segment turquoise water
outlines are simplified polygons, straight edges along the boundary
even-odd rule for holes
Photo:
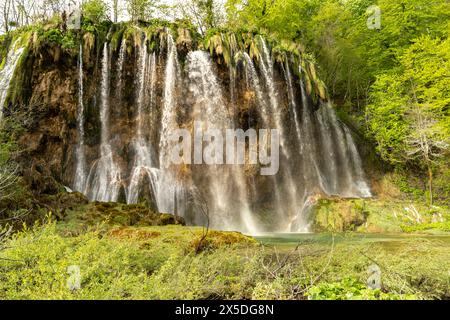
[[[335,234],[337,235],[318,233],[320,234],[314,234],[280,233],[268,233],[262,235],[254,236],[254,238],[264,245],[280,247],[294,247],[300,244],[319,244],[323,245],[335,243],[336,244],[363,244],[378,243],[390,245],[393,244],[400,244],[406,242],[417,240],[425,240],[436,241],[445,246],[450,246],[450,234],[438,235],[416,234],[359,234],[355,233],[343,234]]]

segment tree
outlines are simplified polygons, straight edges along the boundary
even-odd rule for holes
[[[175,7],[179,11],[182,18],[190,20],[196,25],[200,33],[204,35],[208,29],[214,28],[219,26],[225,23],[224,9],[219,1],[215,0],[188,0],[179,2]]]
[[[399,67],[380,75],[372,87],[371,102],[367,110],[368,116],[369,130],[376,141],[378,150],[384,159],[396,165],[402,165],[406,163],[413,163],[424,169],[427,173],[429,200],[431,206],[433,202],[433,169],[439,160],[449,154],[450,116],[449,112],[450,100],[450,40],[433,39],[429,36],[422,36],[416,40],[405,52],[398,56]]]
[[[13,3],[13,1],[11,0],[5,0],[3,4],[1,10],[2,8],[3,28],[5,32],[8,32],[9,30],[10,16],[11,7]]]
[[[112,2],[113,18],[113,22],[116,23],[117,23],[118,19],[118,1],[120,0],[113,0]]]
[[[132,21],[137,22],[135,21],[142,20],[148,20],[152,17],[153,13],[154,10],[157,4],[157,0],[127,0],[127,9]]]
[[[108,8],[104,1],[100,0],[90,0],[84,3],[83,2],[82,8],[83,16],[95,24],[97,24],[109,18],[107,14]]]
[[[438,158],[442,156],[444,152],[448,150],[448,145],[441,133],[436,127],[437,121],[433,115],[428,110],[420,108],[418,99],[413,92],[414,97],[412,102],[413,104],[413,110],[410,112],[411,130],[410,134],[406,138],[406,156],[411,159],[420,161],[424,163],[428,176],[429,205],[433,206],[433,165],[435,158]],[[413,83],[412,85],[412,90],[415,91]]]

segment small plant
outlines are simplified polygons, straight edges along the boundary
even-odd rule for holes
[[[379,289],[371,289],[354,278],[346,278],[339,282],[331,283],[322,283],[309,289],[307,295],[308,299],[313,300],[403,300],[416,299],[416,295],[402,295],[384,292]]]

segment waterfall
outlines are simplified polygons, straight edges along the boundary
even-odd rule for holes
[[[146,38],[144,43],[140,49],[137,63],[138,69],[136,80],[136,87],[137,91],[136,98],[137,105],[136,126],[136,133],[133,142],[133,147],[135,154],[133,167],[131,171],[131,177],[127,192],[127,203],[137,203],[139,200],[139,195],[142,185],[147,177],[150,184],[150,191],[154,193],[158,191],[158,171],[155,160],[156,156],[150,142],[144,133],[145,126],[147,118],[147,114],[144,109],[147,105],[147,99],[146,90],[148,83],[148,74],[152,75],[155,73],[156,63],[155,55],[153,52],[149,58]],[[154,86],[154,79],[151,79],[150,88]],[[153,96],[154,92],[150,89],[150,95]],[[153,194],[154,198],[157,195]]]
[[[297,110],[297,105],[294,92],[292,81],[292,77],[288,60],[286,60],[285,74],[285,78],[287,86],[290,107],[292,111],[294,118],[295,129],[297,137],[297,143],[301,144],[302,143],[301,134],[301,129],[299,121],[299,118]]]
[[[176,94],[177,82],[180,77],[180,67],[178,61],[177,49],[171,34],[167,32],[167,55],[166,62],[164,91],[160,131],[159,154],[159,169],[154,172],[156,178],[154,187],[155,201],[160,212],[170,213],[184,216],[184,205],[182,205],[186,197],[184,188],[176,178],[173,172],[171,171],[168,152],[171,146],[169,141],[169,137],[173,130],[178,127],[176,121],[177,103]],[[150,77],[154,80],[155,72],[152,72]]]
[[[258,233],[258,227],[253,217],[247,195],[247,186],[243,172],[241,167],[237,167],[231,168],[227,166],[217,165],[211,166],[201,167],[205,170],[206,182],[210,200],[209,202],[210,208],[210,222],[212,227],[254,233]],[[188,66],[189,90],[195,100],[194,105],[192,119],[198,123],[201,123],[204,130],[208,128],[221,130],[222,133],[227,129],[233,128],[233,119],[230,118],[223,95],[222,90],[219,84],[214,71],[209,54],[203,51],[196,51],[188,53]],[[237,212],[239,216],[233,216],[232,212]]]
[[[245,74],[247,83],[247,87],[255,91],[256,100],[260,109],[259,114],[261,116],[263,124],[268,129],[270,122],[270,113],[268,109],[261,84],[256,69],[252,60],[248,54],[245,52],[241,55],[245,65]],[[275,197],[275,209],[278,215],[282,215],[284,210],[282,204],[283,201],[280,190],[275,186],[277,186],[276,177],[270,178],[273,180]]]
[[[105,202],[118,200],[121,184],[121,172],[119,166],[115,163],[114,158],[113,149],[110,142],[110,134],[109,130],[110,118],[110,57],[108,44],[104,43],[101,73],[101,103],[100,108],[101,130],[100,157],[92,167],[88,178],[89,186],[86,192],[91,199]]]
[[[123,69],[125,60],[126,52],[126,43],[125,39],[124,39],[121,44],[120,50],[119,51],[119,55],[117,63],[117,77],[116,92],[116,96],[119,101],[121,100],[122,96],[123,76]]]
[[[286,145],[286,139],[284,131],[284,126],[282,122],[281,115],[281,111],[279,107],[278,92],[275,86],[274,76],[273,61],[270,52],[264,39],[260,35],[259,39],[262,47],[262,51],[260,55],[261,66],[263,77],[264,78],[270,103],[270,112],[274,117],[275,127],[279,130],[280,134],[280,146],[282,151],[289,160],[290,154]]]
[[[156,153],[148,136],[151,131],[150,120],[156,100],[155,88],[157,79],[157,65],[155,53],[148,54],[148,48],[146,38],[139,50],[136,78],[136,99],[137,111],[135,125],[136,131],[132,142],[134,154],[134,160],[126,193],[127,203],[137,203],[146,182],[150,183],[148,189],[150,193],[150,197],[159,212],[175,214],[183,216],[185,211],[185,189],[175,178],[168,166],[165,152],[169,149],[168,136],[176,126],[176,108],[175,91],[179,68],[177,58],[176,48],[172,38],[168,34],[167,49],[168,48],[165,76],[165,85],[163,103],[163,111],[161,123],[162,130],[160,140],[160,157]]]
[[[74,190],[81,192],[85,191],[86,185],[86,162],[84,146],[85,144],[84,140],[85,138],[84,121],[85,123],[83,96],[84,96],[83,79],[83,49],[81,43],[79,48],[78,71],[78,101],[77,116],[77,120],[78,142],[76,148],[76,165],[74,185]]]
[[[340,181],[339,177],[338,164],[339,159],[335,150],[332,135],[333,130],[328,117],[329,113],[328,108],[323,106],[316,114],[317,119],[319,123],[320,132],[323,145],[324,152],[322,154],[325,160],[326,168],[325,167],[327,180],[326,187],[322,181],[322,187],[327,190],[323,190],[329,195],[339,195],[339,190],[338,185]]]
[[[118,102],[126,102],[127,112],[110,113],[111,53],[108,44],[104,45],[101,60],[100,103],[100,143],[98,159],[90,163],[89,175],[83,179],[86,165],[84,139],[84,127],[83,80],[83,57],[80,51],[78,66],[79,82],[78,112],[77,119],[78,137],[75,180],[76,189],[83,190],[91,200],[110,201],[124,200],[131,205],[146,200],[156,211],[183,216],[189,224],[204,224],[205,220],[200,208],[206,202],[211,227],[224,230],[235,230],[252,234],[268,231],[291,232],[308,232],[310,228],[310,216],[319,199],[324,196],[351,197],[370,197],[371,193],[364,174],[362,162],[349,128],[339,120],[331,104],[320,101],[314,104],[306,91],[301,68],[299,77],[293,72],[288,58],[282,66],[274,61],[272,52],[263,38],[259,39],[260,54],[254,62],[246,51],[235,54],[236,65],[225,67],[214,63],[207,51],[190,51],[184,58],[167,29],[161,53],[150,52],[147,38],[135,47],[136,58],[134,82],[125,86],[124,68],[128,69],[125,39],[121,44],[116,65],[115,99],[120,97],[122,89],[133,87],[134,99],[129,97],[129,90],[123,90],[124,97],[133,101],[133,109],[129,109],[129,101],[119,98]],[[194,159],[194,165],[173,165],[168,158],[174,144],[169,138],[178,127],[189,128],[194,135],[208,129],[217,129],[223,133],[228,129],[237,129],[250,123],[253,129],[277,129],[280,137],[280,168],[275,176],[257,176],[254,171],[258,166],[250,165],[200,164]],[[247,107],[250,121],[245,122],[239,107]],[[209,146],[209,141],[202,141],[202,151]],[[245,101],[249,104],[240,106]]]
[[[302,154],[308,164],[305,166],[304,170],[308,170],[315,169],[308,173],[305,172],[306,176],[305,182],[306,180],[310,186],[315,184],[320,186],[322,190],[327,190],[322,173],[319,166],[319,155],[317,149],[317,145],[315,142],[314,136],[313,119],[311,115],[312,111],[308,101],[306,92],[304,84],[301,79],[300,84],[302,104],[302,117],[301,121],[302,135],[304,137],[302,145]]]
[[[360,197],[365,198],[371,197],[372,195],[371,191],[366,181],[365,173],[364,173],[361,159],[349,130],[347,126],[344,126],[345,135],[347,143],[351,157],[351,159],[353,166],[354,177],[353,182],[354,180],[355,193],[356,197]]]
[[[151,60],[149,62],[151,71],[150,76],[150,84],[149,88],[150,92],[150,115],[152,119],[156,101],[156,95],[155,91],[157,78],[156,54],[153,52],[149,59]]]
[[[0,72],[0,122],[3,116],[3,111],[10,86],[11,81],[12,81],[17,64],[25,48],[20,48],[16,49],[17,45],[21,39],[19,38],[12,44],[7,54],[3,69]]]
[[[270,103],[270,112],[269,116],[271,117],[276,129],[278,129],[280,137],[280,147],[282,155],[286,158],[287,165],[283,169],[283,181],[276,181],[276,188],[280,188],[282,183],[284,191],[289,197],[284,202],[288,201],[288,205],[279,206],[278,211],[285,216],[287,211],[291,211],[295,208],[299,206],[298,200],[302,195],[298,194],[297,186],[292,175],[292,171],[290,163],[292,155],[290,150],[287,144],[287,140],[284,123],[282,117],[283,111],[278,101],[279,93],[275,84],[274,63],[269,49],[264,39],[265,38],[259,37],[261,47],[260,64],[263,78],[266,85],[267,92]]]
[[[164,95],[162,115],[161,126],[161,132],[159,148],[159,152],[160,154],[159,159],[161,167],[167,167],[169,164],[167,151],[170,149],[169,136],[173,129],[177,128],[176,117],[177,106],[176,102],[175,93],[177,82],[179,75],[178,73],[180,68],[178,62],[177,50],[172,36],[168,33],[167,38],[167,59],[165,73],[165,78]]]

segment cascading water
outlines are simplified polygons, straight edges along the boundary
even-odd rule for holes
[[[233,230],[239,230],[255,234],[258,230],[257,224],[253,219],[247,195],[246,184],[241,168],[237,167],[234,168],[218,165],[204,167],[206,179],[205,183],[209,191],[210,217],[211,226],[217,228]],[[201,51],[196,51],[188,53],[188,76],[190,84],[189,90],[194,99],[193,115],[192,116],[193,120],[200,124],[203,130],[210,128],[221,130],[221,132],[233,127],[233,121],[230,117],[223,97],[222,90],[215,75],[208,53]],[[231,215],[232,212],[237,212],[238,216]]]
[[[110,66],[111,54],[106,43],[103,49],[101,72],[101,88],[100,111],[101,132],[99,159],[92,163],[85,192],[91,200],[117,201],[123,187],[127,204],[149,201],[156,210],[185,217],[189,224],[205,224],[197,207],[202,200],[207,202],[210,227],[226,230],[236,230],[252,234],[267,231],[309,232],[309,215],[320,196],[357,197],[369,197],[371,193],[365,179],[362,163],[349,129],[339,121],[330,103],[313,104],[306,92],[301,69],[299,78],[292,74],[289,58],[283,66],[275,63],[269,48],[263,38],[259,39],[260,55],[255,63],[245,51],[236,53],[236,64],[227,68],[216,65],[206,51],[192,51],[187,53],[184,70],[178,60],[177,44],[166,29],[166,42],[161,45],[166,55],[159,55],[149,50],[150,40],[139,41],[135,51],[136,55],[134,86],[134,99],[130,97],[127,83],[129,73],[123,73],[123,67],[129,69],[124,38],[119,50],[116,73],[115,98],[130,107],[127,111],[110,115]],[[227,129],[236,129],[243,125],[252,126],[256,129],[278,129],[280,137],[280,170],[275,176],[261,177],[254,173],[255,166],[247,165],[196,164],[184,167],[172,164],[169,158],[174,143],[169,136],[180,127],[190,129],[193,134],[212,128],[223,132]],[[78,126],[80,141],[84,134],[83,121],[83,80],[82,57],[80,53],[79,64],[79,79]],[[248,118],[242,118],[240,112],[244,106],[249,108]],[[84,142],[78,142],[77,154],[82,154],[81,149]],[[202,141],[202,147],[207,148],[212,142]],[[84,160],[79,156],[77,163]],[[201,192],[201,199],[195,195]]]
[[[185,209],[185,189],[175,178],[169,167],[169,161],[165,152],[168,151],[169,145],[168,137],[172,130],[176,128],[176,102],[174,96],[179,68],[176,49],[172,36],[168,33],[167,48],[167,57],[165,77],[165,84],[160,138],[159,157],[155,152],[150,141],[145,132],[149,132],[152,129],[146,130],[149,119],[153,118],[153,109],[155,102],[155,87],[157,79],[156,53],[148,54],[147,41],[145,40],[139,52],[137,82],[137,104],[138,108],[137,117],[137,129],[133,144],[135,157],[127,192],[127,203],[137,203],[144,183],[148,181],[152,199],[158,211],[175,214],[183,216]],[[148,107],[148,110],[143,110]]]
[[[16,67],[19,60],[22,55],[24,48],[16,48],[21,39],[19,38],[12,44],[8,53],[7,54],[5,63],[3,68],[0,72],[0,121],[3,116],[3,111],[10,86],[11,81],[13,78]]]
[[[168,151],[169,151],[170,145],[169,137],[172,132],[172,130],[178,127],[176,120],[176,113],[177,109],[175,93],[180,68],[178,61],[177,50],[172,36],[168,33],[167,38],[167,59],[165,73],[165,78],[164,93],[161,126],[161,133],[159,147],[159,161],[161,167],[166,167],[170,164]]]
[[[117,75],[116,92],[116,96],[119,101],[122,97],[123,81],[123,69],[125,60],[126,52],[126,42],[127,41],[123,40],[120,48],[119,55],[117,63]]]
[[[173,130],[177,129],[178,125],[176,120],[177,104],[176,95],[177,83],[180,78],[180,67],[179,65],[177,51],[172,35],[168,32],[167,35],[167,53],[165,73],[165,80],[162,107],[161,125],[159,147],[159,169],[157,173],[156,185],[154,190],[158,209],[160,212],[171,213],[184,216],[184,205],[182,204],[186,197],[184,187],[176,178],[174,173],[170,168],[169,152],[172,145],[169,138]]]
[[[108,202],[118,200],[119,193],[121,186],[121,172],[119,166],[115,163],[113,150],[110,141],[109,123],[110,117],[110,57],[108,44],[106,42],[103,49],[102,68],[101,73],[102,77],[101,82],[101,101],[100,108],[101,130],[100,157],[94,164],[91,169],[88,179],[88,186],[86,192],[91,199]]]
[[[270,126],[270,111],[265,99],[264,94],[259,77],[252,59],[250,57],[245,51],[241,56],[245,66],[245,76],[247,84],[247,89],[253,90],[255,94],[258,105],[259,114],[261,117],[264,126],[267,128]],[[283,214],[284,210],[282,205],[283,201],[280,190],[276,187],[277,183],[276,181],[276,177],[271,177],[272,183],[275,187],[273,189],[275,196],[274,202],[275,202],[274,208],[277,214],[277,215],[281,216]]]
[[[292,111],[294,119],[295,129],[298,142],[301,143],[301,129],[299,121],[299,118],[297,110],[297,104],[295,96],[294,91],[292,80],[292,77],[288,60],[286,60],[285,67],[285,78],[287,86],[290,107]]]
[[[140,187],[145,177],[148,176],[151,186],[151,190],[155,190],[156,186],[155,180],[157,179],[157,170],[155,164],[155,155],[149,141],[146,138],[143,132],[145,125],[145,118],[144,108],[146,100],[146,85],[147,73],[151,71],[156,67],[152,58],[151,65],[147,64],[147,59],[148,55],[146,41],[146,39],[139,51],[138,68],[136,85],[137,91],[137,118],[136,122],[137,128],[136,135],[133,141],[133,147],[135,154],[135,158],[129,185],[127,192],[127,203],[138,203]]]
[[[260,62],[263,78],[265,82],[270,103],[270,110],[275,128],[279,131],[280,137],[280,147],[282,154],[286,159],[287,165],[284,166],[284,178],[282,182],[285,191],[289,198],[288,200],[291,205],[287,208],[278,208],[278,211],[285,211],[291,208],[297,208],[299,205],[298,200],[302,195],[298,194],[297,187],[292,176],[291,167],[292,167],[289,163],[291,160],[291,152],[287,144],[287,140],[284,123],[282,117],[283,112],[280,106],[278,98],[279,94],[275,84],[274,67],[274,62],[272,59],[270,51],[263,37],[261,35],[259,38],[261,49]],[[276,188],[281,184],[278,181]]]
[[[84,111],[84,105],[83,98],[84,94],[83,79],[83,49],[81,44],[79,50],[78,71],[78,99],[77,120],[78,138],[78,142],[76,148],[76,164],[74,184],[74,190],[81,192],[85,191],[86,187],[86,160],[84,146],[85,148],[85,135],[84,124],[85,120]]]

